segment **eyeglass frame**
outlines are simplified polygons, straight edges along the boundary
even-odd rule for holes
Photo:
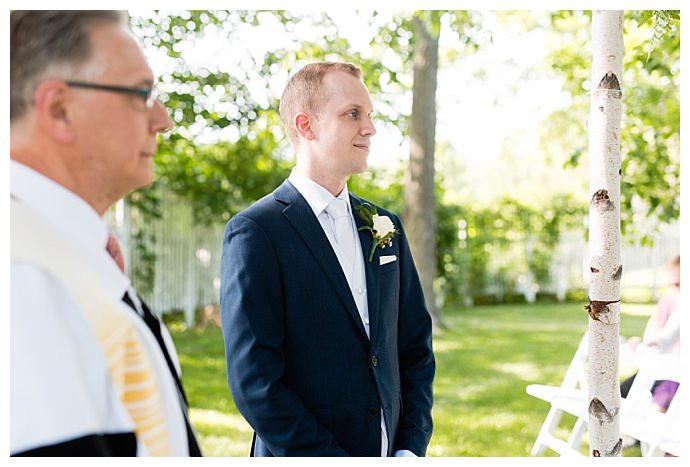
[[[70,81],[64,81],[70,87],[89,89],[113,92],[132,94],[143,98],[146,109],[152,109],[157,101],[157,94],[154,87],[148,88],[139,88],[116,85],[110,85],[77,81]]]

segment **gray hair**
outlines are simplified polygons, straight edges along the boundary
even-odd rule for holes
[[[97,10],[93,11],[78,10],[63,11],[16,11],[10,13],[10,122],[22,117],[31,104],[33,93],[41,81],[50,78],[87,78],[78,74],[96,73],[91,66],[92,49],[88,33],[90,28],[96,25],[110,23],[128,25],[128,14],[123,11]]]

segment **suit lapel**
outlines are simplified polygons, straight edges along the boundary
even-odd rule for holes
[[[306,201],[290,182],[286,181],[274,192],[275,199],[288,205],[283,211],[283,213],[292,226],[299,234],[317,262],[321,267],[329,281],[335,290],[339,298],[353,319],[365,340],[367,340],[366,333],[346,278],[335,253],[329,241],[313,211]]]
[[[370,337],[373,342],[378,329],[379,317],[379,274],[380,270],[379,261],[379,248],[376,249],[371,262],[368,261],[373,242],[372,232],[368,230],[358,230],[359,239],[360,241],[364,258],[364,268],[366,276],[368,309],[370,324]],[[364,221],[359,215],[358,207],[362,204],[362,200],[356,196],[350,194],[350,199],[357,229],[364,226]]]

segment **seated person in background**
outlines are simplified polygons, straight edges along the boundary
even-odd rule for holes
[[[680,312],[677,307],[670,315],[663,328],[652,337],[642,343],[656,348],[663,353],[679,353],[680,331]],[[658,411],[662,412],[666,412],[679,386],[679,382],[664,380],[655,382],[652,389],[653,399],[653,403]]]
[[[672,353],[679,354],[680,342],[680,256],[677,256],[668,263],[668,271],[673,287],[660,299],[656,312],[650,317],[641,340],[636,336],[629,339],[628,343],[634,351],[640,345],[651,347],[660,353]],[[652,389],[653,401],[659,411],[665,412],[669,405],[680,383],[673,381],[657,381]],[[621,384],[621,396],[626,398],[636,375],[636,373]]]

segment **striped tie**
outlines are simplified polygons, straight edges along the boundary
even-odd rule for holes
[[[162,403],[154,377],[152,366],[148,356],[145,352],[133,326],[126,319],[114,324],[116,328],[101,327],[101,331],[106,331],[106,335],[98,336],[103,344],[109,371],[120,397],[134,423],[137,439],[146,446],[149,454],[153,456],[170,456],[170,449]],[[118,242],[112,234],[109,236],[107,249],[121,270],[125,270]]]

